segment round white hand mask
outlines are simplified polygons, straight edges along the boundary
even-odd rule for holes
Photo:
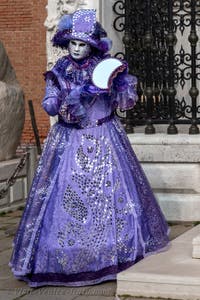
[[[89,55],[91,51],[91,49],[90,45],[82,41],[78,40],[70,40],[68,47],[68,50],[73,59],[78,60],[83,59]]]

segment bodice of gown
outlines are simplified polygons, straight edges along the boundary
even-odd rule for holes
[[[101,119],[111,115],[111,114],[117,107],[124,110],[132,108],[137,98],[136,85],[137,81],[135,77],[127,74],[115,79],[111,89],[109,92],[91,92],[90,87],[93,85],[92,80],[92,73],[95,67],[102,59],[101,57],[93,56],[79,62],[74,61],[69,55],[59,59],[53,68],[45,74],[46,82],[46,93],[42,103],[43,106],[49,115],[54,115],[58,114],[60,119],[67,123],[76,123],[83,124],[89,121],[93,122],[93,121]]]

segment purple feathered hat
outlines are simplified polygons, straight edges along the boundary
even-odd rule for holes
[[[76,11],[72,14],[64,15],[60,20],[58,25],[58,29],[52,40],[54,46],[58,46],[62,48],[67,48],[70,40],[80,40],[85,42],[105,53],[109,51],[112,46],[111,40],[107,37],[107,33],[102,27],[100,23],[96,21],[96,10],[92,9],[82,9]]]

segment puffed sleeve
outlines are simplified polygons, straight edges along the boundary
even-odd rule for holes
[[[59,86],[56,81],[53,77],[53,74],[50,72],[45,73],[46,87],[45,95],[42,101],[42,106],[47,113],[51,116],[55,116],[58,113],[60,105],[60,99],[59,95],[60,93]]]
[[[120,108],[118,109],[124,110],[128,110],[134,107],[135,104],[138,98],[137,91],[137,79],[135,76],[129,75],[126,70],[125,72],[121,73],[119,73],[117,77],[114,79],[112,89],[111,102],[113,106],[113,109]]]

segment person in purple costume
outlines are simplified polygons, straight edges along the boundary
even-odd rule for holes
[[[108,52],[111,44],[104,29],[96,20],[95,10],[85,9],[62,17],[58,26],[58,30],[53,39],[53,45],[69,49],[69,55],[60,58],[52,69],[45,74],[46,84],[46,93],[41,105],[50,116],[58,115],[58,122],[53,125],[49,133],[36,171],[23,215],[13,243],[13,253],[9,264],[16,278],[26,281],[32,287],[48,285],[75,286],[93,285],[104,281],[116,279],[117,273],[131,266],[146,256],[166,249],[169,243],[167,223],[157,203],[150,186],[129,142],[126,134],[118,118],[113,112],[118,108],[124,110],[131,109],[137,99],[136,85],[137,81],[135,77],[128,74],[126,63],[124,61],[125,70],[117,75],[112,81],[112,85],[109,92],[99,89],[92,83],[91,76],[96,65],[104,59],[109,57]]]

